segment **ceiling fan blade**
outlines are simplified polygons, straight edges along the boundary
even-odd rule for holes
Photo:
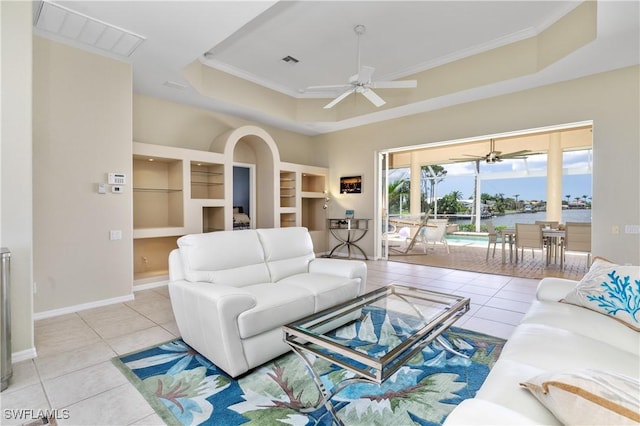
[[[385,104],[386,103],[383,99],[370,89],[366,88],[360,92],[367,98],[367,99],[377,107],[379,107]]]
[[[449,159],[449,161],[458,162],[469,162],[481,160],[484,160],[484,157],[475,157],[469,156],[469,158],[453,158]]]
[[[374,88],[385,89],[408,88],[413,88],[417,87],[417,80],[400,80],[398,81],[380,81],[372,82],[371,87]]]
[[[517,151],[509,153],[502,155],[503,158],[512,158],[518,156],[522,156],[531,152],[528,150],[520,150],[522,151]]]
[[[329,103],[322,108],[326,109],[330,109],[331,108],[348,96],[355,91],[352,89],[350,89],[344,92]]]
[[[338,84],[336,85],[324,85],[310,86],[305,89],[305,92],[322,91],[331,91],[344,90],[348,89],[352,87],[350,84]]]

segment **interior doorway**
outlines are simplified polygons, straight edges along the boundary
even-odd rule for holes
[[[234,229],[240,229],[255,228],[255,164],[234,163],[233,168],[233,223]]]

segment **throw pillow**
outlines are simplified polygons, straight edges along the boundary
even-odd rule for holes
[[[630,377],[600,370],[582,369],[566,372],[554,372],[542,374],[520,384],[527,389],[561,422],[566,425],[574,424],[587,425],[622,425],[633,424],[637,425],[640,420],[640,402],[638,398],[639,380]]]
[[[640,331],[640,266],[617,265],[601,258],[596,258],[588,272],[573,290],[566,295],[562,302],[578,305],[612,317],[624,323],[636,331]]]

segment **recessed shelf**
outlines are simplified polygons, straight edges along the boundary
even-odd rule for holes
[[[219,164],[191,161],[190,166],[190,173],[191,199],[224,199],[224,164]]]
[[[184,221],[182,179],[182,160],[154,157],[152,162],[147,156],[134,156],[133,165],[133,217],[134,229],[144,228],[183,227]]]

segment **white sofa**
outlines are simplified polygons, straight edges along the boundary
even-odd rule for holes
[[[183,340],[231,376],[235,377],[288,351],[289,347],[283,342],[282,325],[364,294],[366,282],[366,265],[363,261],[322,258],[315,258],[311,237],[305,227],[281,228],[233,231],[186,235],[178,239],[178,248],[169,254],[169,292],[176,321]]]
[[[640,369],[640,334],[621,322],[610,317],[586,308],[559,302],[577,285],[577,281],[555,278],[545,278],[540,282],[537,292],[537,298],[504,347],[499,359],[475,397],[464,401],[453,410],[444,423],[446,425],[521,425],[530,424],[553,425],[561,423],[530,391],[519,384],[545,373],[570,371],[576,369],[593,369],[622,374],[638,380]],[[588,423],[595,424],[605,424],[594,418]],[[636,387],[636,399],[640,391]]]

